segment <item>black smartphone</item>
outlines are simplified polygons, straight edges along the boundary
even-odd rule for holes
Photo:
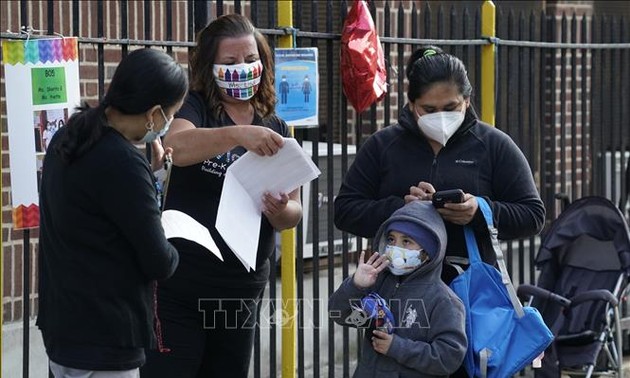
[[[464,201],[464,194],[463,190],[459,189],[454,189],[450,190],[438,191],[432,195],[432,202],[435,208],[443,208],[445,203],[460,203]]]

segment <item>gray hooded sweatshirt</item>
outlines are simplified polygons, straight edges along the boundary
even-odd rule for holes
[[[379,252],[383,252],[387,243],[386,231],[390,223],[397,221],[412,221],[434,233],[439,243],[437,256],[424,264],[407,276],[395,276],[387,269],[381,272],[374,286],[367,289],[360,289],[353,284],[353,276],[348,277],[332,295],[329,300],[329,314],[334,321],[342,325],[364,328],[363,349],[354,377],[445,377],[457,370],[462,364],[467,348],[467,340],[465,332],[465,310],[462,302],[457,296],[440,278],[446,245],[446,232],[442,218],[428,201],[414,201],[397,210],[380,227],[374,239]],[[372,291],[377,293],[387,301],[395,320],[395,325],[392,342],[386,355],[378,353],[372,348],[371,339],[374,326],[370,324],[370,320],[361,323],[362,319],[351,306]]]

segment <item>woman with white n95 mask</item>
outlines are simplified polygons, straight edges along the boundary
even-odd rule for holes
[[[482,260],[493,265],[495,256],[490,245],[485,245],[487,228],[475,197],[482,196],[491,204],[500,239],[506,240],[530,236],[540,232],[544,224],[545,210],[534,181],[528,162],[519,148],[506,133],[479,120],[471,103],[472,88],[463,61],[434,46],[426,46],[418,49],[409,58],[406,73],[408,82],[407,103],[400,111],[397,123],[379,130],[365,141],[345,177],[335,201],[335,224],[339,229],[367,238],[374,237],[380,224],[406,203],[419,199],[430,200],[436,191],[460,189],[465,193],[462,203],[447,203],[437,210],[445,222],[448,240],[445,261],[466,266],[467,253],[463,230],[464,225],[472,226],[478,236]],[[449,284],[455,274],[455,270],[446,265],[441,278]]]

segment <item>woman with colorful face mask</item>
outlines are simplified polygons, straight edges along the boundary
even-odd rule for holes
[[[187,72],[168,55],[156,49],[139,49],[130,53],[118,65],[103,100],[97,107],[82,107],[69,118],[67,126],[58,129],[52,138],[44,159],[40,193],[39,290],[39,314],[37,320],[50,361],[50,368],[55,377],[139,377],[139,368],[145,361],[145,349],[156,348],[154,324],[154,291],[156,280],[168,278],[174,272],[178,262],[178,252],[166,239],[162,225],[153,169],[137,144],[151,141],[156,159],[161,160],[164,151],[156,137],[165,130],[182,103],[188,88]]]
[[[329,310],[332,320],[344,326],[352,326],[366,329],[361,357],[354,375],[361,378],[391,376],[428,377],[447,376],[457,370],[463,361],[467,347],[467,340],[465,332],[465,312],[463,304],[457,296],[440,278],[447,239],[443,220],[430,201],[412,201],[398,210],[380,226],[375,238],[376,251],[365,262],[365,252],[361,253],[355,273],[344,281],[330,297]]]
[[[407,104],[400,112],[398,123],[378,131],[363,144],[347,174],[335,200],[335,223],[338,228],[365,237],[373,237],[380,224],[405,203],[418,199],[429,200],[436,191],[460,189],[465,193],[463,203],[448,203],[438,210],[445,222],[448,238],[445,260],[465,265],[467,256],[463,225],[471,225],[479,234],[481,258],[487,263],[494,264],[496,258],[488,238],[483,236],[488,229],[474,196],[483,196],[491,206],[500,239],[506,240],[534,235],[542,230],[545,218],[545,209],[538,192],[528,163],[518,146],[502,131],[478,120],[471,102],[472,89],[464,64],[457,58],[431,45],[416,50],[409,59],[406,71],[408,81]],[[456,270],[444,268],[442,279],[449,284],[456,274]]]
[[[216,230],[215,222],[226,171],[233,162],[248,151],[263,156],[273,155],[282,147],[285,137],[289,137],[288,126],[274,114],[275,98],[273,56],[265,37],[244,16],[232,14],[219,17],[198,33],[196,46],[190,58],[191,86],[189,93],[164,140],[165,145],[173,148],[173,166],[165,201],[165,209],[176,209],[189,215],[208,228],[224,259],[220,260],[201,246],[183,239],[174,239],[173,243],[180,253],[181,262],[173,277],[158,286],[157,302],[163,347],[162,352],[152,353],[141,373],[143,377],[247,377],[253,344],[257,308],[269,275],[269,258],[275,249],[275,231],[293,227],[300,221],[302,212],[298,189],[290,193],[266,193],[262,199],[262,218],[255,270],[247,271]]]

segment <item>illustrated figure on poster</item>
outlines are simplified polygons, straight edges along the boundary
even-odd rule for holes
[[[283,75],[281,81],[279,85],[279,91],[281,95],[281,104],[286,104],[289,91],[289,84],[287,80],[286,75]]]
[[[310,99],[311,87],[311,83],[310,83],[308,75],[305,75],[302,86],[302,91],[304,95],[304,102],[307,103],[308,103]]]

